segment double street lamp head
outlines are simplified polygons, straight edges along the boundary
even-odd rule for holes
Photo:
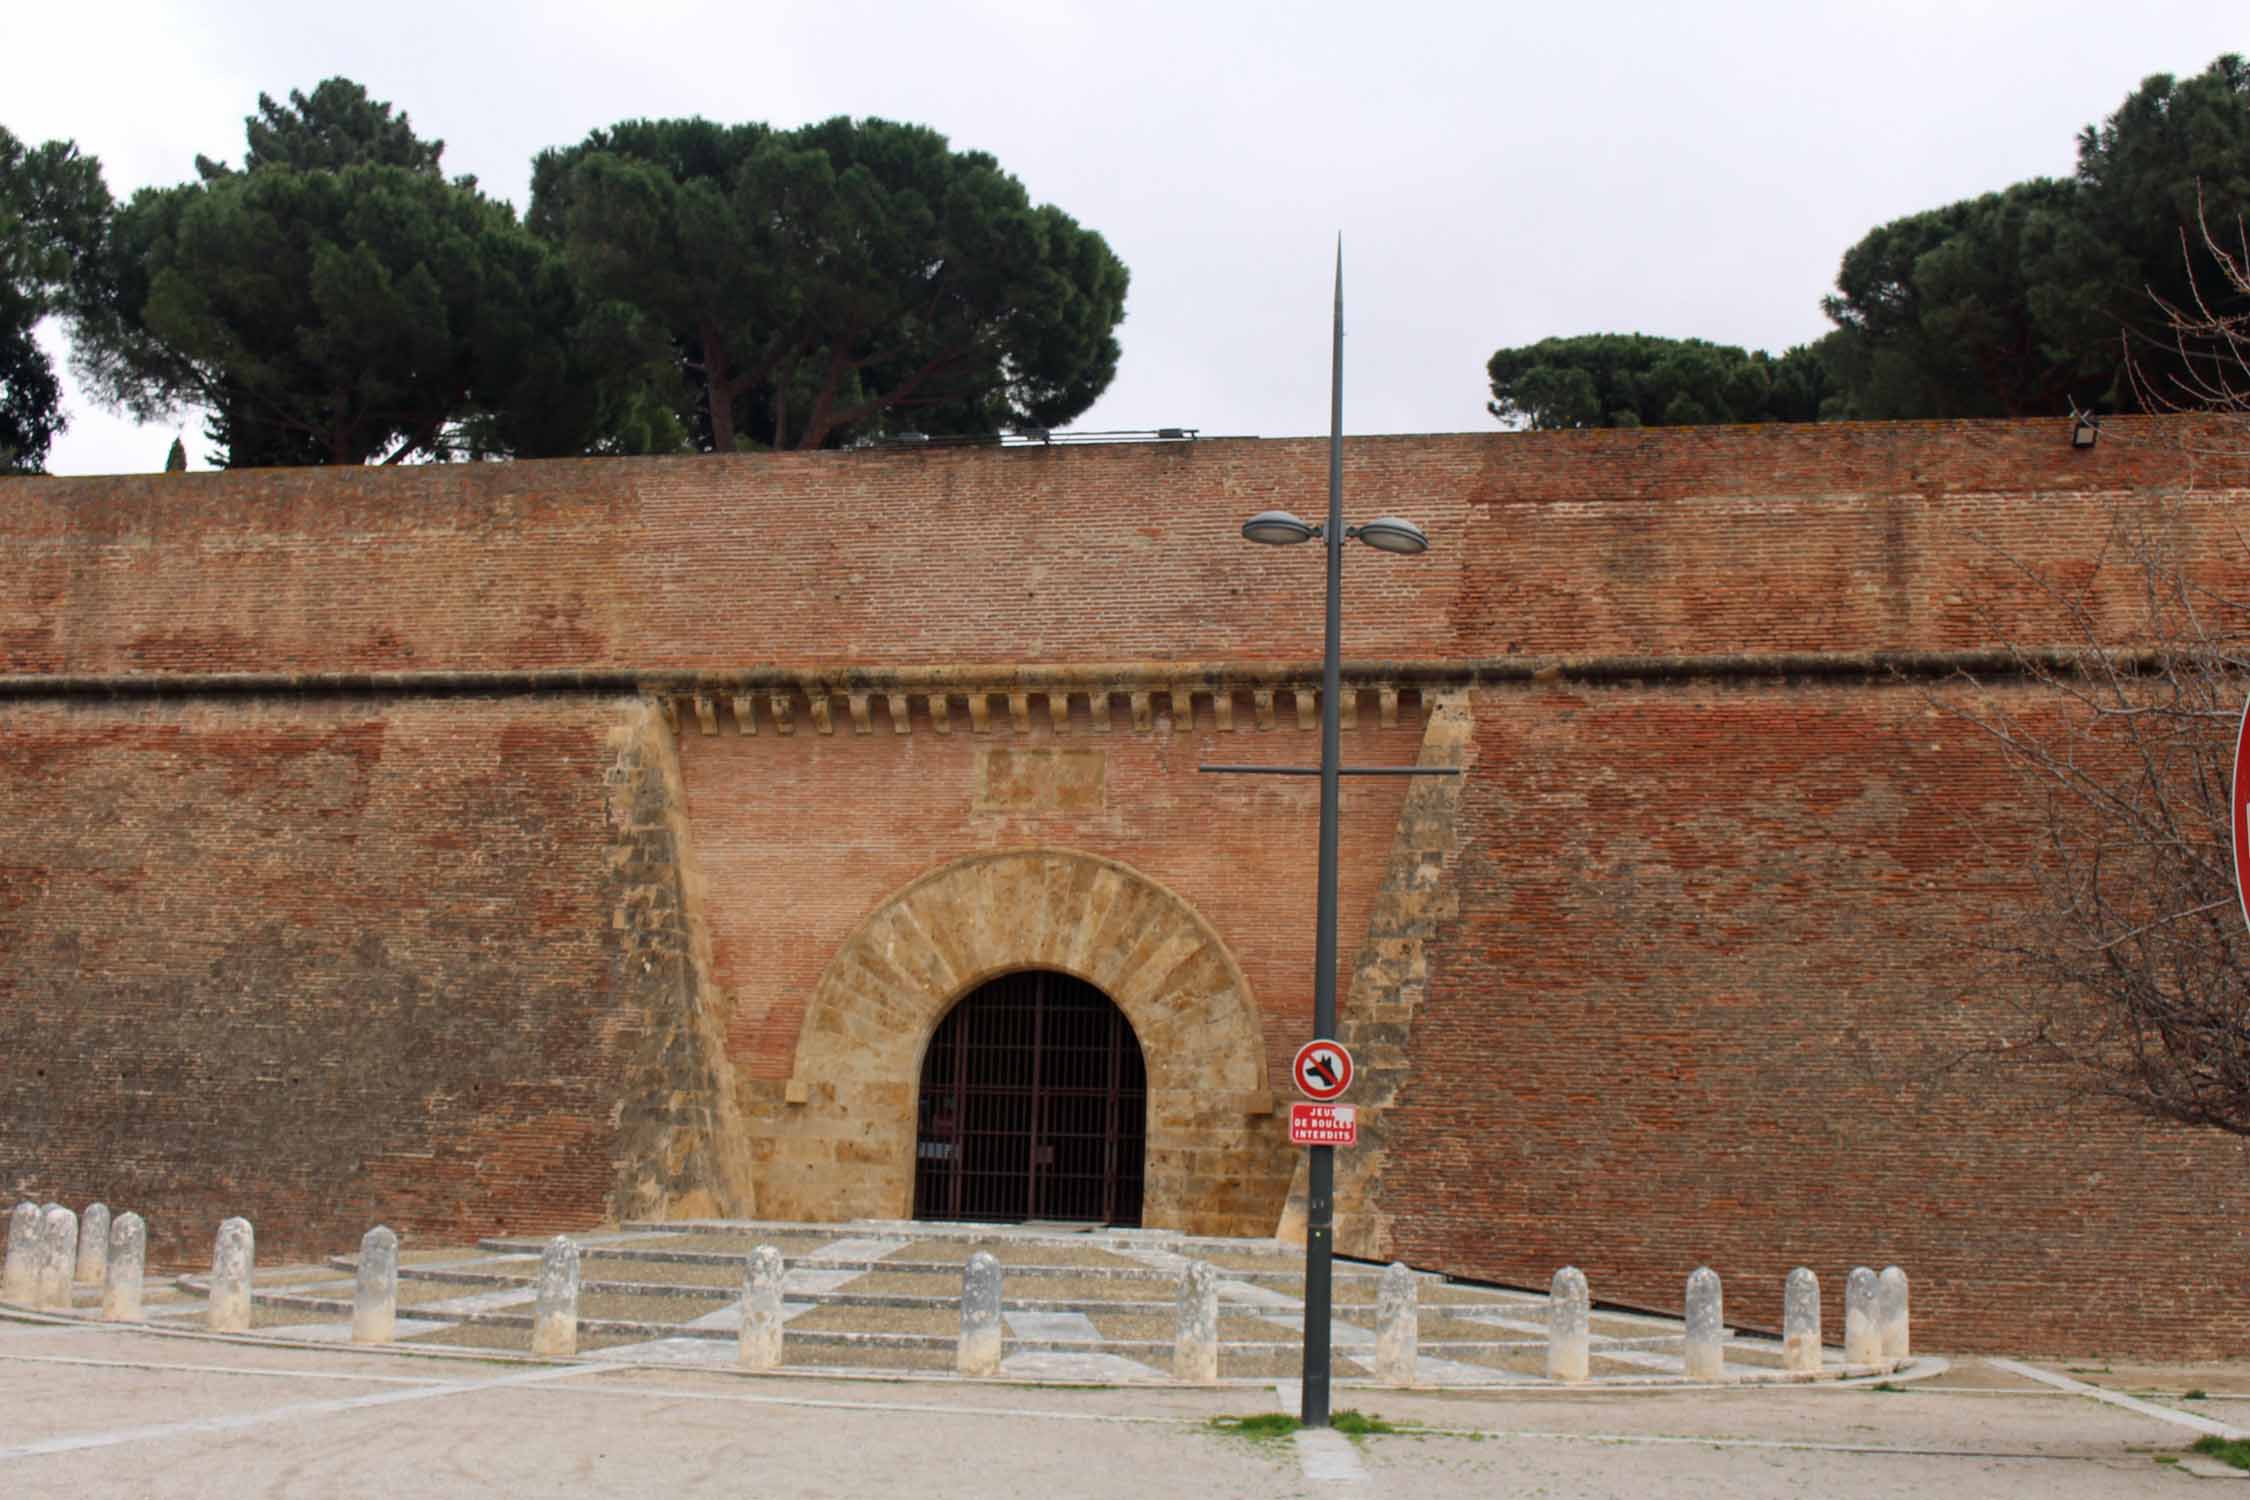
[[[1426,551],[1429,545],[1427,534],[1415,523],[1396,517],[1381,517],[1364,525],[1347,528],[1344,534],[1379,550],[1402,555],[1415,555]],[[1240,531],[1246,539],[1269,545],[1289,545],[1322,537],[1323,529],[1285,510],[1268,510],[1253,516],[1243,523]]]

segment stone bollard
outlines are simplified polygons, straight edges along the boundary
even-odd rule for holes
[[[30,1306],[36,1298],[36,1265],[40,1252],[41,1232],[41,1211],[38,1204],[27,1200],[15,1205],[10,1216],[4,1271],[0,1271],[0,1300],[23,1306]]]
[[[783,1300],[784,1259],[777,1246],[756,1246],[747,1260],[741,1303],[742,1317],[738,1345],[738,1361],[745,1368],[764,1370],[777,1368],[782,1364],[784,1339]]]
[[[72,1289],[78,1239],[78,1219],[72,1211],[58,1204],[48,1204],[43,1211],[36,1305],[47,1310],[66,1312],[72,1309]]]
[[[1550,1291],[1547,1378],[1571,1383],[1587,1380],[1589,1368],[1589,1293],[1584,1275],[1574,1267],[1565,1267],[1554,1274]]]
[[[238,1216],[224,1220],[216,1236],[206,1326],[213,1332],[247,1332],[251,1325],[252,1287],[254,1264],[254,1230],[249,1220]]]
[[[569,1237],[558,1235],[547,1244],[535,1282],[535,1304],[531,1351],[535,1356],[568,1357],[576,1354],[580,1273],[580,1251]]]
[[[363,1236],[356,1272],[351,1338],[355,1344],[390,1344],[395,1337],[399,1238],[388,1226],[377,1225]]]
[[[116,1217],[111,1224],[108,1238],[102,1316],[107,1322],[138,1322],[143,1320],[143,1286],[146,1244],[145,1223],[137,1213],[127,1212]]]
[[[1192,1261],[1184,1269],[1178,1290],[1173,1371],[1176,1380],[1186,1384],[1215,1385],[1218,1379],[1217,1300],[1217,1271],[1208,1262]]]
[[[1797,1267],[1786,1278],[1783,1320],[1783,1370],[1790,1373],[1817,1375],[1822,1371],[1822,1314],[1818,1278],[1810,1268]]]
[[[109,1234],[111,1226],[111,1212],[105,1204],[95,1203],[88,1207],[80,1219],[74,1279],[79,1284],[101,1285],[105,1281]]]
[[[1847,1367],[1873,1368],[1882,1365],[1881,1331],[1878,1316],[1878,1281],[1874,1271],[1866,1267],[1856,1267],[1848,1275],[1845,1293],[1844,1360]]]
[[[1418,1367],[1418,1299],[1419,1279],[1404,1263],[1394,1262],[1384,1270],[1378,1284],[1375,1377],[1385,1384],[1410,1387],[1416,1383]]]
[[[970,1257],[964,1269],[957,1371],[964,1376],[988,1376],[997,1373],[1001,1361],[1002,1339],[1000,1315],[1002,1284],[1000,1263],[989,1253],[980,1251]]]
[[[1724,1377],[1723,1342],[1725,1336],[1721,1277],[1707,1266],[1698,1268],[1686,1279],[1684,1373],[1688,1380],[1715,1381]]]
[[[1906,1273],[1895,1265],[1885,1269],[1879,1277],[1878,1300],[1881,1349],[1884,1360],[1894,1366],[1906,1363],[1910,1356],[1909,1315],[1909,1285]]]

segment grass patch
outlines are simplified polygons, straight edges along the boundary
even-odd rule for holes
[[[1372,1413],[1362,1413],[1353,1409],[1343,1409],[1331,1412],[1331,1425],[1335,1430],[1355,1439],[1363,1438],[1370,1435],[1399,1433],[1402,1429]]]
[[[2201,1438],[2191,1446],[2191,1451],[2217,1459],[2239,1469],[2250,1470],[2250,1440],[2221,1438],[2214,1435]]]
[[[2185,1392],[2182,1398],[2184,1400],[2198,1401],[2207,1399],[2207,1392],[2199,1387]]]
[[[1211,1419],[1209,1424],[1214,1430],[1255,1440],[1278,1440],[1300,1430],[1301,1424],[1297,1416],[1277,1412],[1242,1416],[1222,1415]]]
[[[1889,1381],[1881,1381],[1867,1388],[1873,1392],[1897,1394],[1905,1393],[1904,1388]]]

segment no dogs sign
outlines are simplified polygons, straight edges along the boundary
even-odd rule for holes
[[[1353,1064],[1350,1054],[1341,1044],[1329,1039],[1315,1039],[1301,1047],[1295,1055],[1292,1070],[1297,1087],[1310,1099],[1321,1102],[1333,1101],[1345,1093],[1353,1077]]]

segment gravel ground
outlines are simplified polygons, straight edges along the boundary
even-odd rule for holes
[[[1169,1343],[1176,1336],[1177,1322],[1174,1313],[1158,1314],[1094,1314],[1091,1319],[1103,1337],[1109,1339],[1155,1340]],[[1222,1310],[1218,1330],[1221,1341],[1267,1341],[1292,1339],[1297,1336],[1285,1327],[1254,1317],[1230,1314]]]
[[[1283,1249],[1270,1252],[1255,1250],[1182,1251],[1187,1258],[1203,1260],[1221,1269],[1247,1271],[1302,1272],[1305,1264],[1304,1251]]]
[[[1030,1244],[1012,1240],[991,1240],[971,1242],[914,1241],[887,1256],[886,1260],[963,1264],[978,1251],[990,1253],[1005,1267],[1030,1265],[1062,1267],[1113,1267],[1131,1269],[1147,1269],[1144,1263],[1122,1255],[1090,1246]]]
[[[1229,1349],[1222,1344],[1219,1354],[1219,1374],[1222,1378],[1295,1379],[1301,1376],[1304,1363],[1302,1354],[1297,1350],[1249,1352]],[[1363,1378],[1367,1372],[1360,1366],[1348,1360],[1341,1351],[1331,1350],[1331,1377]],[[1261,1403],[1252,1392],[1252,1411],[1262,1411],[1271,1408],[1270,1392]]]
[[[791,1320],[787,1326],[792,1332],[874,1332],[927,1334],[956,1337],[961,1327],[957,1308],[930,1307],[925,1308],[852,1307],[820,1306]]]
[[[786,1256],[803,1255],[845,1236],[849,1232],[840,1228],[835,1234],[781,1233],[767,1234],[697,1233],[657,1234],[640,1237],[606,1249],[653,1249],[669,1251],[689,1251],[742,1256],[761,1245],[772,1245]]]
[[[1084,1277],[1020,1277],[1010,1282],[1003,1276],[1003,1298],[1034,1298],[1044,1302],[1061,1301],[1087,1303],[1158,1300],[1176,1294],[1176,1286],[1169,1280],[1143,1280]],[[856,1293],[921,1295],[957,1300],[962,1283],[959,1274],[872,1272],[848,1282],[846,1289]]]
[[[708,1314],[725,1304],[705,1298],[687,1298],[610,1293],[581,1294],[578,1312],[580,1319],[609,1319],[671,1324],[685,1322]]]
[[[1442,1357],[1455,1362],[1484,1367],[1516,1374],[1544,1378],[1546,1374],[1546,1352],[1543,1345],[1529,1348],[1507,1349],[1494,1345],[1487,1348],[1445,1352]]]
[[[861,1349],[837,1345],[793,1343],[784,1340],[784,1363],[790,1367],[870,1370],[951,1371],[955,1366],[955,1352],[951,1350],[927,1349]]]
[[[492,1254],[472,1245],[407,1249],[402,1247],[399,1254],[399,1263],[402,1267],[482,1259]],[[349,1254],[356,1260],[358,1247],[353,1247]]]
[[[441,1330],[400,1339],[400,1343],[529,1353],[532,1329],[526,1327],[491,1325],[460,1324]],[[580,1353],[647,1341],[648,1335],[639,1333],[617,1334],[588,1333],[581,1331],[577,1346]]]
[[[480,1282],[415,1280],[399,1282],[398,1305],[401,1311],[459,1297],[509,1291],[511,1287]]]
[[[596,1255],[582,1259],[581,1274],[585,1280],[628,1281],[690,1286],[740,1288],[746,1276],[746,1258],[703,1264],[651,1261]]]
[[[334,1321],[351,1316],[349,1299],[339,1303],[337,1310],[325,1311],[297,1308],[279,1308],[253,1305],[251,1316],[252,1329],[263,1329]]]

